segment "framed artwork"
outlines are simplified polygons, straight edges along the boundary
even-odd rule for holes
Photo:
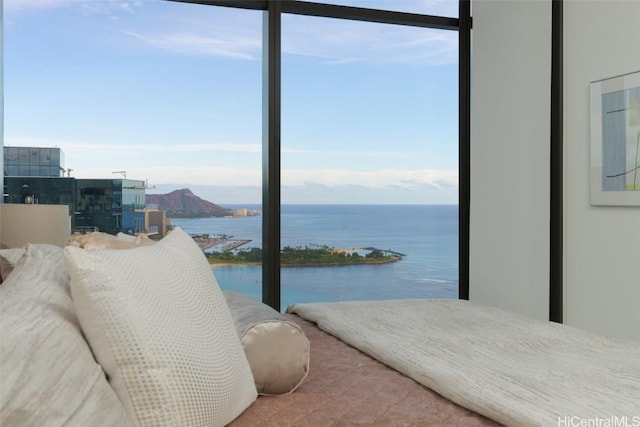
[[[630,206],[640,206],[640,71],[620,76],[592,82],[590,100],[591,108],[591,166],[590,171],[591,205]]]

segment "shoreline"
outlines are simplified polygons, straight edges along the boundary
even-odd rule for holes
[[[400,261],[402,259],[394,257],[393,259],[379,260],[366,262],[350,263],[305,263],[285,264],[281,264],[281,267],[322,267],[349,266],[372,265],[377,265],[393,263]],[[208,260],[210,266],[215,267],[251,266],[259,266],[263,264],[260,262],[219,262]]]

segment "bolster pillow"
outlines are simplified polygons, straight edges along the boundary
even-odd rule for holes
[[[252,298],[237,292],[227,290],[223,292],[232,315],[239,337],[252,371],[258,393],[264,395],[288,394],[294,391],[305,379],[309,371],[310,344],[301,328],[296,324],[270,307]]]

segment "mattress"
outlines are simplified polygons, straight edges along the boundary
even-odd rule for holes
[[[498,424],[480,415],[459,406],[394,370],[375,360],[297,316],[289,314],[287,316],[301,326],[311,343],[311,353],[310,372],[305,382],[292,394],[276,396],[262,396],[230,425],[235,427],[258,426],[286,427],[291,426],[344,426],[348,425],[387,426],[494,426]]]

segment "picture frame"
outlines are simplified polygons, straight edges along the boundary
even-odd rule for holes
[[[640,206],[640,71],[596,81],[590,83],[590,118],[591,162],[590,173],[591,205],[600,206]]]

